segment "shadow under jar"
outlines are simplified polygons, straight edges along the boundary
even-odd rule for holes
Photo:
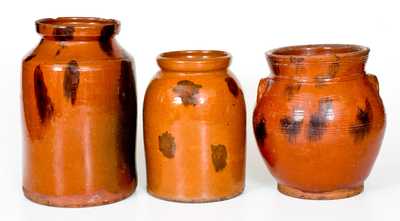
[[[366,74],[364,70],[369,51],[366,47],[354,45],[304,45],[277,49],[267,52],[267,59],[273,72],[273,76],[261,79],[258,90],[257,103],[253,117],[254,131],[259,148],[271,172],[278,182],[279,191],[290,196],[307,199],[336,199],[350,197],[363,192],[363,183],[369,174],[378,153],[383,138],[385,126],[385,116],[383,104],[378,92],[378,81],[374,75]]]
[[[72,17],[55,18],[36,21],[36,30],[43,37],[39,44],[23,61],[22,82],[22,95],[24,126],[24,159],[23,190],[26,197],[35,202],[52,206],[67,207],[80,207],[106,204],[118,201],[132,194],[136,186],[135,151],[136,129],[136,93],[132,58],[118,45],[114,37],[119,31],[119,22],[111,19]]]
[[[177,51],[160,54],[157,60],[161,69],[150,83],[146,92],[144,103],[144,136],[147,171],[147,190],[153,196],[167,200],[186,202],[204,202],[224,200],[237,196],[244,190],[245,160],[246,114],[243,94],[232,74],[228,69],[230,62],[230,55],[222,51]]]

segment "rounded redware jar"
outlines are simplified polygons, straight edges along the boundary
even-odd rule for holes
[[[144,103],[144,136],[147,170],[147,189],[150,194],[156,197],[172,201],[191,202],[204,202],[224,200],[238,195],[243,191],[245,172],[245,136],[246,114],[243,94],[232,74],[228,69],[231,57],[228,53],[221,51],[177,51],[164,53],[158,56],[157,61],[161,69],[150,83],[146,92]]]
[[[72,17],[50,19],[41,19],[36,22],[36,30],[43,37],[39,44],[23,61],[22,82],[22,95],[24,126],[24,162],[23,189],[26,197],[37,203],[63,207],[80,207],[106,204],[121,200],[132,194],[136,186],[135,154],[136,124],[136,94],[132,59],[117,43],[114,37],[119,31],[119,21],[109,19]]]
[[[378,82],[376,77],[365,73],[364,69],[369,51],[366,47],[354,45],[303,45],[276,49],[267,53],[268,62],[273,72],[272,76],[261,80],[258,89],[257,103],[253,117],[254,130],[259,148],[271,172],[278,182],[279,191],[290,196],[308,199],[334,199],[350,197],[362,192],[364,181],[369,174],[378,153],[384,133],[385,125],[385,116],[383,104],[378,93]]]

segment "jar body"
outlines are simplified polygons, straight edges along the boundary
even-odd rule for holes
[[[135,151],[136,129],[136,96],[133,67],[133,61],[118,45],[114,39],[110,39],[108,52],[104,51],[98,40],[54,39],[44,38],[41,42],[23,62],[22,83],[22,95],[24,126],[24,168],[23,187],[26,197],[36,202],[53,206],[70,207],[78,207],[98,205],[114,202],[127,197],[133,192],[136,186]]]
[[[324,67],[332,76],[322,83],[317,77],[307,80],[297,78],[296,74],[287,76],[275,68],[275,75],[260,81],[258,100],[253,117],[253,124],[259,148],[271,172],[278,182],[278,189],[285,194],[296,197],[310,199],[330,199],[343,198],[358,194],[363,190],[363,182],[369,174],[378,153],[383,137],[385,126],[385,115],[383,105],[378,93],[376,77],[364,74],[363,65],[353,68],[352,64],[342,63],[325,64],[324,62],[312,64],[297,62],[297,71],[303,75],[318,75]],[[337,72],[339,76],[334,77],[332,72]],[[354,70],[361,67],[361,71]]]
[[[146,92],[144,103],[144,136],[147,171],[147,188],[149,193],[159,198],[175,201],[192,202],[199,202],[216,201],[234,197],[242,192],[244,187],[245,165],[245,106],[243,94],[230,72],[226,70],[190,73],[161,70],[151,82]]]

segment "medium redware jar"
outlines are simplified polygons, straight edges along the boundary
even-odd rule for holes
[[[308,199],[333,199],[344,198],[359,194],[363,191],[363,184],[370,172],[379,151],[385,128],[385,116],[383,104],[378,92],[378,79],[373,75],[365,73],[364,69],[369,52],[368,48],[355,45],[304,45],[277,49],[267,52],[267,59],[273,72],[272,76],[262,79],[259,84],[257,102],[253,117],[254,131],[259,148],[273,176],[277,179],[279,191],[290,196]]]
[[[144,103],[144,136],[147,171],[147,191],[155,197],[173,201],[190,202],[203,202],[224,200],[238,195],[243,191],[245,172],[245,135],[246,114],[243,94],[232,74],[228,69],[231,57],[228,53],[221,51],[178,51],[159,54],[157,61],[161,69],[150,83],[146,92]]]
[[[79,207],[99,205],[118,201],[132,194],[136,186],[135,152],[136,126],[136,94],[132,59],[117,43],[114,37],[119,31],[119,22],[111,19],[72,17],[41,19],[36,22],[36,28],[42,39],[39,44],[23,61],[22,82],[22,97],[24,125],[24,155],[23,190],[26,197],[37,203],[63,207]]]

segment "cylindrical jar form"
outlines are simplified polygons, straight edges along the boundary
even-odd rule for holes
[[[204,202],[224,200],[238,195],[243,191],[245,172],[245,134],[246,114],[243,94],[232,74],[228,69],[230,61],[230,55],[222,51],[178,51],[159,54],[157,61],[161,69],[150,83],[146,92],[144,104],[144,136],[147,171],[147,191],[155,197],[173,201],[190,202]]]
[[[276,49],[267,53],[267,59],[273,72],[272,76],[261,80],[258,89],[257,103],[253,117],[254,131],[259,148],[271,172],[278,182],[279,191],[290,196],[308,199],[335,199],[348,197],[361,193],[363,189],[363,183],[369,174],[377,155],[383,138],[385,126],[385,116],[383,104],[379,95],[377,78],[373,75],[365,73],[364,69],[369,51],[366,47],[354,45],[304,45]]]
[[[117,43],[114,37],[119,31],[119,22],[111,19],[72,17],[55,18],[36,21],[37,32],[43,36],[39,44],[23,61],[22,80],[22,97],[24,125],[24,154],[23,189],[26,197],[37,203],[63,207],[79,207],[99,205],[115,202],[127,197],[133,192],[136,186],[135,151],[136,129],[136,93],[134,77],[133,60]]]

